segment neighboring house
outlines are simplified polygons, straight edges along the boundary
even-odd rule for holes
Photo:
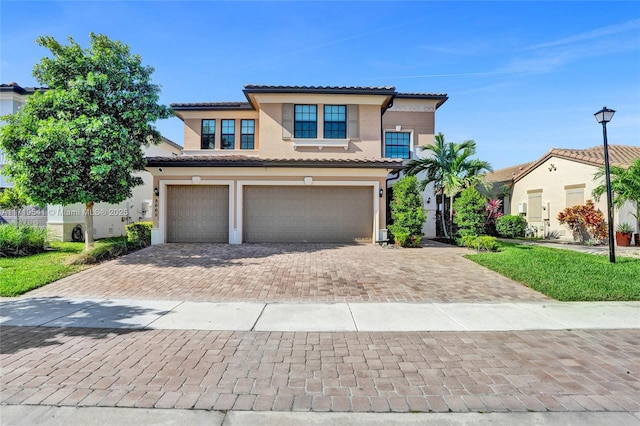
[[[602,145],[586,149],[552,149],[545,155],[521,170],[516,170],[511,180],[501,181],[513,186],[508,194],[510,201],[510,213],[523,215],[536,235],[569,240],[573,239],[571,231],[565,226],[558,223],[557,214],[567,207],[585,204],[586,200],[593,199],[592,190],[603,182],[594,180],[594,174],[604,166],[604,150]],[[609,145],[610,164],[625,168],[629,167],[633,160],[640,158],[640,146]],[[630,224],[639,232],[636,218],[631,214],[636,214],[637,208],[634,202],[628,202],[621,208],[614,211],[614,225],[625,222]],[[607,202],[605,193],[595,205],[606,215],[606,206]],[[503,171],[496,171],[488,177],[493,182],[499,181],[500,177],[495,175]]]
[[[125,235],[125,224],[143,220],[151,220],[152,182],[153,178],[150,173],[142,171],[140,175],[144,181],[143,185],[133,188],[131,197],[123,202],[118,204],[97,203],[94,207],[94,239]],[[49,205],[40,210],[37,206],[30,206],[24,209],[20,216],[20,222],[27,221],[48,227],[52,240],[71,241],[83,238],[84,216],[84,204],[76,204],[67,206]],[[46,88],[22,88],[16,83],[0,84],[1,115],[16,113],[20,107],[25,104],[28,96],[38,91],[46,90]],[[144,156],[176,156],[181,154],[182,147],[163,137],[162,142],[155,146],[143,147]],[[0,188],[12,186],[2,174],[5,161],[0,150]],[[0,223],[14,221],[16,212],[4,212],[0,209]],[[5,215],[1,213],[13,213]]]
[[[19,108],[25,104],[28,96],[38,91],[47,90],[43,88],[28,87],[24,88],[14,82],[6,84],[0,84],[0,116],[16,113]],[[37,206],[26,206],[19,214],[19,219],[21,223],[28,223],[45,226],[47,221],[47,209],[41,209]],[[0,191],[13,186],[12,184],[3,173],[6,162],[5,156],[0,149]],[[17,216],[15,210],[5,209],[0,209],[0,224],[16,221]]]
[[[384,237],[387,220],[386,207],[387,187],[391,185],[403,162],[413,156],[419,144],[433,143],[435,110],[448,99],[444,94],[401,94],[392,87],[331,87],[246,85],[243,92],[248,102],[179,103],[170,105],[185,125],[183,156],[149,158],[147,170],[154,175],[154,202],[152,243],[179,242],[219,242],[232,244],[270,242],[350,243],[357,242],[372,243]]]
[[[497,199],[502,201],[502,213],[506,215],[511,214],[511,194],[513,187],[514,178],[534,163],[530,162],[496,170],[486,175],[486,180],[487,186],[479,185],[477,186],[478,190],[491,199]]]

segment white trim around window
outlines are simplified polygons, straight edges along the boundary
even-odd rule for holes
[[[413,129],[403,129],[399,126],[396,126],[396,128],[390,129],[384,129],[384,139],[383,143],[384,153],[385,158],[401,158],[399,157],[386,157],[386,145],[387,133],[409,133],[409,158],[405,159],[406,161],[413,158],[418,156],[414,152],[415,147],[414,144],[414,133]]]

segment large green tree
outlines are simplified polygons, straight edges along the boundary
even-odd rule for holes
[[[464,188],[476,185],[482,181],[485,173],[493,170],[488,162],[472,158],[476,153],[476,143],[472,140],[468,140],[461,143],[446,142],[443,134],[438,132],[433,145],[427,145],[423,147],[425,154],[421,158],[410,160],[403,170],[409,175],[416,175],[425,171],[425,178],[420,182],[423,189],[430,183],[434,183],[436,193],[443,196],[443,204],[447,197],[449,200],[449,216],[448,227],[444,220],[445,215],[443,210],[442,219],[442,227],[447,238],[452,234],[453,212],[453,199]]]
[[[43,92],[36,92],[17,113],[2,117],[7,123],[1,130],[0,145],[9,160],[4,172],[37,204],[62,204],[85,203],[85,241],[87,250],[93,246],[93,207],[96,202],[119,203],[131,196],[131,189],[143,182],[134,172],[144,170],[145,162],[141,146],[160,142],[160,135],[153,124],[156,120],[169,118],[173,112],[167,107],[159,104],[160,86],[151,83],[152,67],[143,65],[140,56],[131,54],[128,46],[105,36],[91,33],[89,47],[83,48],[70,37],[65,46],[49,36],[41,37],[35,41],[50,51],[51,56],[43,58],[34,68],[33,74],[39,83],[49,88]]]

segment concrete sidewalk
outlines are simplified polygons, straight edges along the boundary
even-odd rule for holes
[[[557,425],[572,426],[601,426],[640,425],[640,413],[614,412],[568,412],[516,413],[340,413],[228,411],[146,409],[98,407],[65,407],[17,405],[15,406],[0,406],[0,412],[3,426],[23,425],[76,426],[98,425],[103,426],[129,424],[141,425],[239,426],[338,425],[414,425],[457,426],[475,425],[482,426],[511,426],[516,424],[524,426],[553,426]]]
[[[219,330],[240,331],[317,331],[334,332],[357,331],[489,331],[591,329],[619,329],[640,328],[640,302],[538,302],[516,303],[267,303],[226,303],[100,299],[44,298],[21,298],[0,302],[0,326],[28,326],[94,328]]]

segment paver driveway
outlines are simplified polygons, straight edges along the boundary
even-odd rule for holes
[[[546,296],[480,266],[462,257],[468,250],[428,241],[425,247],[414,249],[385,248],[372,245],[284,244],[256,244],[236,245],[214,244],[171,244],[150,247],[132,254],[69,277],[29,293],[29,296],[53,296],[235,302],[263,301],[268,302],[292,301],[309,302],[455,302],[538,301],[549,300]]]

